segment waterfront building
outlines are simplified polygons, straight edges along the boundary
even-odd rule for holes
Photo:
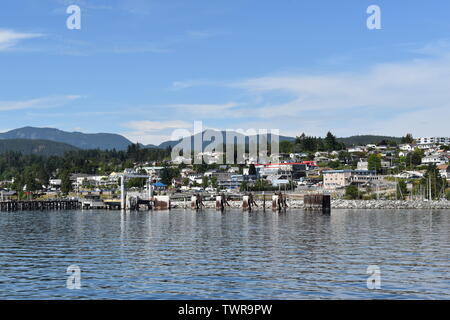
[[[62,180],[60,179],[50,179],[49,182],[50,187],[57,188],[55,187],[59,187],[61,186]]]
[[[363,184],[372,183],[376,181],[380,180],[380,176],[377,176],[376,171],[368,170],[328,170],[322,172],[323,176],[323,185],[324,189],[331,189],[344,188],[352,184]]]
[[[265,179],[270,175],[286,175],[293,180],[297,180],[301,178],[306,176],[307,171],[311,170],[318,167],[314,161],[305,161],[300,163],[294,162],[279,163],[263,164],[259,164],[255,165],[257,173],[257,177]]]
[[[13,197],[17,195],[17,192],[15,191],[9,191],[1,190],[0,193],[0,200],[3,201],[8,201],[13,199]]]

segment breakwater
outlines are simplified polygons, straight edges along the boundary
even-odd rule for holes
[[[334,209],[450,209],[450,201],[445,200],[439,201],[427,201],[415,200],[411,201],[391,200],[344,200],[339,199],[331,201],[331,208]],[[303,200],[289,200],[288,198],[287,203],[289,208],[298,209],[304,209],[304,204]],[[190,202],[176,201],[171,202],[171,208],[190,208]],[[242,208],[242,201],[228,201],[230,208]],[[204,208],[210,209],[214,209],[216,205],[214,201],[204,201]],[[263,201],[256,201],[257,205],[256,210],[263,208]],[[271,209],[272,205],[271,201],[266,201],[265,206],[266,209]]]
[[[409,201],[395,200],[333,200],[331,204],[332,208],[341,209],[450,209],[450,201],[445,200],[439,201],[433,201],[413,200]]]
[[[437,201],[431,201],[415,200],[411,201],[391,200],[347,200],[337,199],[331,201],[331,208],[334,209],[450,209],[450,201],[445,200]],[[41,201],[34,200],[30,201],[6,201],[0,202],[0,211],[56,210],[70,210],[82,208],[82,203],[77,200],[59,200]],[[297,209],[305,209],[304,200],[299,200],[289,199],[289,194],[286,203],[288,208]],[[191,201],[170,201],[170,208],[176,209],[179,208],[191,208]],[[266,199],[266,201],[259,200],[255,201],[256,205],[252,208],[256,210],[261,209],[265,206],[265,209],[272,209],[272,201]],[[243,200],[229,200],[226,207],[236,209],[243,209]],[[216,209],[216,201],[204,201],[201,206],[205,209]],[[168,205],[163,208],[158,208],[164,210],[164,208],[168,209]]]

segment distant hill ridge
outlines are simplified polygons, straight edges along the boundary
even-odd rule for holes
[[[23,154],[29,155],[50,156],[60,156],[69,151],[75,151],[79,149],[71,145],[59,142],[44,140],[17,139],[16,139],[8,139],[4,140],[0,140],[0,154],[7,152],[19,152]]]
[[[205,138],[205,133],[220,135],[221,133],[223,143],[228,144],[227,137],[226,131],[207,130],[197,134],[190,137],[191,141],[191,146],[194,150],[194,139],[203,137],[203,148],[207,146],[212,143],[212,139],[208,139],[207,136]],[[174,141],[167,141],[162,143],[157,147],[164,149],[168,148],[168,147],[172,148],[182,141],[181,139]],[[245,144],[249,144],[249,136],[245,136],[242,134],[235,132],[230,133],[235,136],[235,142],[242,138],[245,142]],[[279,135],[279,141],[295,141],[295,138],[291,137],[283,136]],[[270,132],[267,136],[269,142],[271,138]],[[260,135],[256,135],[257,141],[259,142]]]
[[[0,133],[0,139],[37,139],[54,141],[69,144],[81,149],[100,149],[104,150],[107,149],[126,150],[127,148],[132,142],[126,138],[118,134],[102,133],[89,134],[78,132],[68,132],[57,129],[51,128],[22,127],[24,128],[15,129],[4,133]]]
[[[78,132],[68,132],[53,128],[38,128],[29,126],[12,130],[4,133],[0,133],[0,139],[44,140],[58,142],[73,146],[80,149],[125,150],[132,142],[121,135],[109,133],[98,133],[90,134]],[[400,143],[401,138],[395,137],[372,135],[358,135],[344,138],[337,138],[338,141],[344,143],[348,146],[357,145],[376,144],[383,140],[391,140]],[[147,145],[139,144],[145,148],[159,148],[164,149],[176,146],[181,140],[175,141],[165,141],[158,145]],[[279,141],[295,141],[295,137],[279,136]],[[221,132],[225,143],[227,143],[225,133],[225,131],[214,131]],[[210,144],[210,140],[205,139],[203,146]],[[236,135],[242,137],[238,132]],[[248,137],[245,139],[248,144]],[[191,136],[193,142],[194,136]],[[7,146],[13,146],[9,144]]]
[[[393,141],[397,143],[401,143],[402,138],[400,137],[385,136],[373,135],[355,135],[357,136],[353,136],[344,138],[337,138],[338,141],[343,143],[347,145],[347,146],[358,145],[377,144],[382,141]]]

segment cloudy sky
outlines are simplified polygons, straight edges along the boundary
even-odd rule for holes
[[[0,6],[0,131],[26,126],[53,127],[70,131],[119,133],[136,142],[156,144],[168,139],[175,129],[191,129],[194,121],[203,121],[204,127],[227,129],[279,129],[281,134],[294,136],[303,133],[324,136],[329,129],[340,137],[357,134],[416,135],[450,135],[447,124],[450,118],[450,3],[446,0],[425,1],[345,0],[220,1],[200,0],[2,0]],[[367,7],[376,3],[381,9],[382,30],[370,30],[366,27]],[[81,7],[81,30],[68,30],[66,8],[73,3]]]

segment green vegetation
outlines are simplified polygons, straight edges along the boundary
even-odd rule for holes
[[[450,200],[450,189],[447,189],[446,191],[446,195],[445,196],[447,200]]]
[[[71,145],[59,142],[44,140],[13,139],[8,140],[0,140],[0,154],[4,154],[8,152],[14,152],[21,153],[25,155],[52,156],[59,156],[64,154],[65,152],[78,150],[79,149]]]
[[[413,144],[415,142],[413,137],[412,134],[408,133],[409,134],[405,134],[407,135],[401,138],[401,143],[404,144]]]
[[[371,135],[361,135],[357,136],[353,136],[345,138],[337,138],[338,142],[343,143],[347,146],[362,145],[373,144],[378,145],[382,141],[391,141],[397,143],[402,143],[402,138],[396,137],[383,136]]]
[[[90,174],[107,175],[113,172],[120,172],[127,168],[133,167],[135,163],[141,163],[155,161],[161,161],[168,158],[170,154],[167,150],[155,149],[144,149],[137,145],[130,145],[127,151],[78,150],[66,152],[61,156],[51,156],[47,157],[34,155],[27,155],[17,152],[7,152],[0,155],[0,180],[8,180],[15,179],[12,189],[16,191],[33,191],[40,190],[43,185],[48,185],[48,181],[50,177],[57,177],[62,179],[62,192],[66,194],[71,191],[70,176],[71,173],[81,173]],[[172,172],[172,177],[177,172]]]
[[[304,133],[295,139],[295,141],[291,141],[285,140],[280,142],[279,148],[281,153],[303,152],[307,152],[328,151],[341,150],[345,149],[345,144],[338,142],[338,139],[330,132],[328,132],[325,138],[309,136],[306,136]]]
[[[86,134],[79,132],[67,132],[53,128],[22,127],[4,133],[0,133],[0,139],[31,139],[29,141],[33,141],[32,139],[42,139],[39,141],[49,140],[70,145],[71,146],[82,149],[121,150],[126,150],[131,143],[132,142],[120,135],[107,133]],[[9,151],[21,151],[17,150],[9,149]]]
[[[445,195],[444,193],[447,186],[447,182],[446,179],[441,177],[439,171],[435,165],[429,165],[425,174],[423,178],[420,183],[422,187],[426,191],[427,198],[429,195],[429,191],[431,188],[431,198],[437,200],[435,199],[439,199]]]
[[[408,195],[407,185],[405,181],[403,180],[399,180],[397,184],[397,186],[396,190],[397,194],[396,199],[403,200],[405,200],[407,195]]]
[[[358,187],[354,185],[350,185],[346,187],[344,198],[350,200],[356,200],[361,198],[361,196],[359,192]]]
[[[166,166],[164,166],[163,170],[162,168],[160,179],[161,177],[161,182],[167,185],[171,185],[172,183],[172,179],[178,177],[180,174],[180,169],[178,168],[173,168]]]
[[[368,169],[371,170],[377,171],[377,173],[380,173],[381,171],[381,155],[379,154],[370,154],[368,158]]]
[[[71,190],[72,192],[72,184],[70,180],[70,174],[69,170],[65,169],[67,170],[63,170],[60,175],[61,181],[61,192],[64,194],[68,194]]]

